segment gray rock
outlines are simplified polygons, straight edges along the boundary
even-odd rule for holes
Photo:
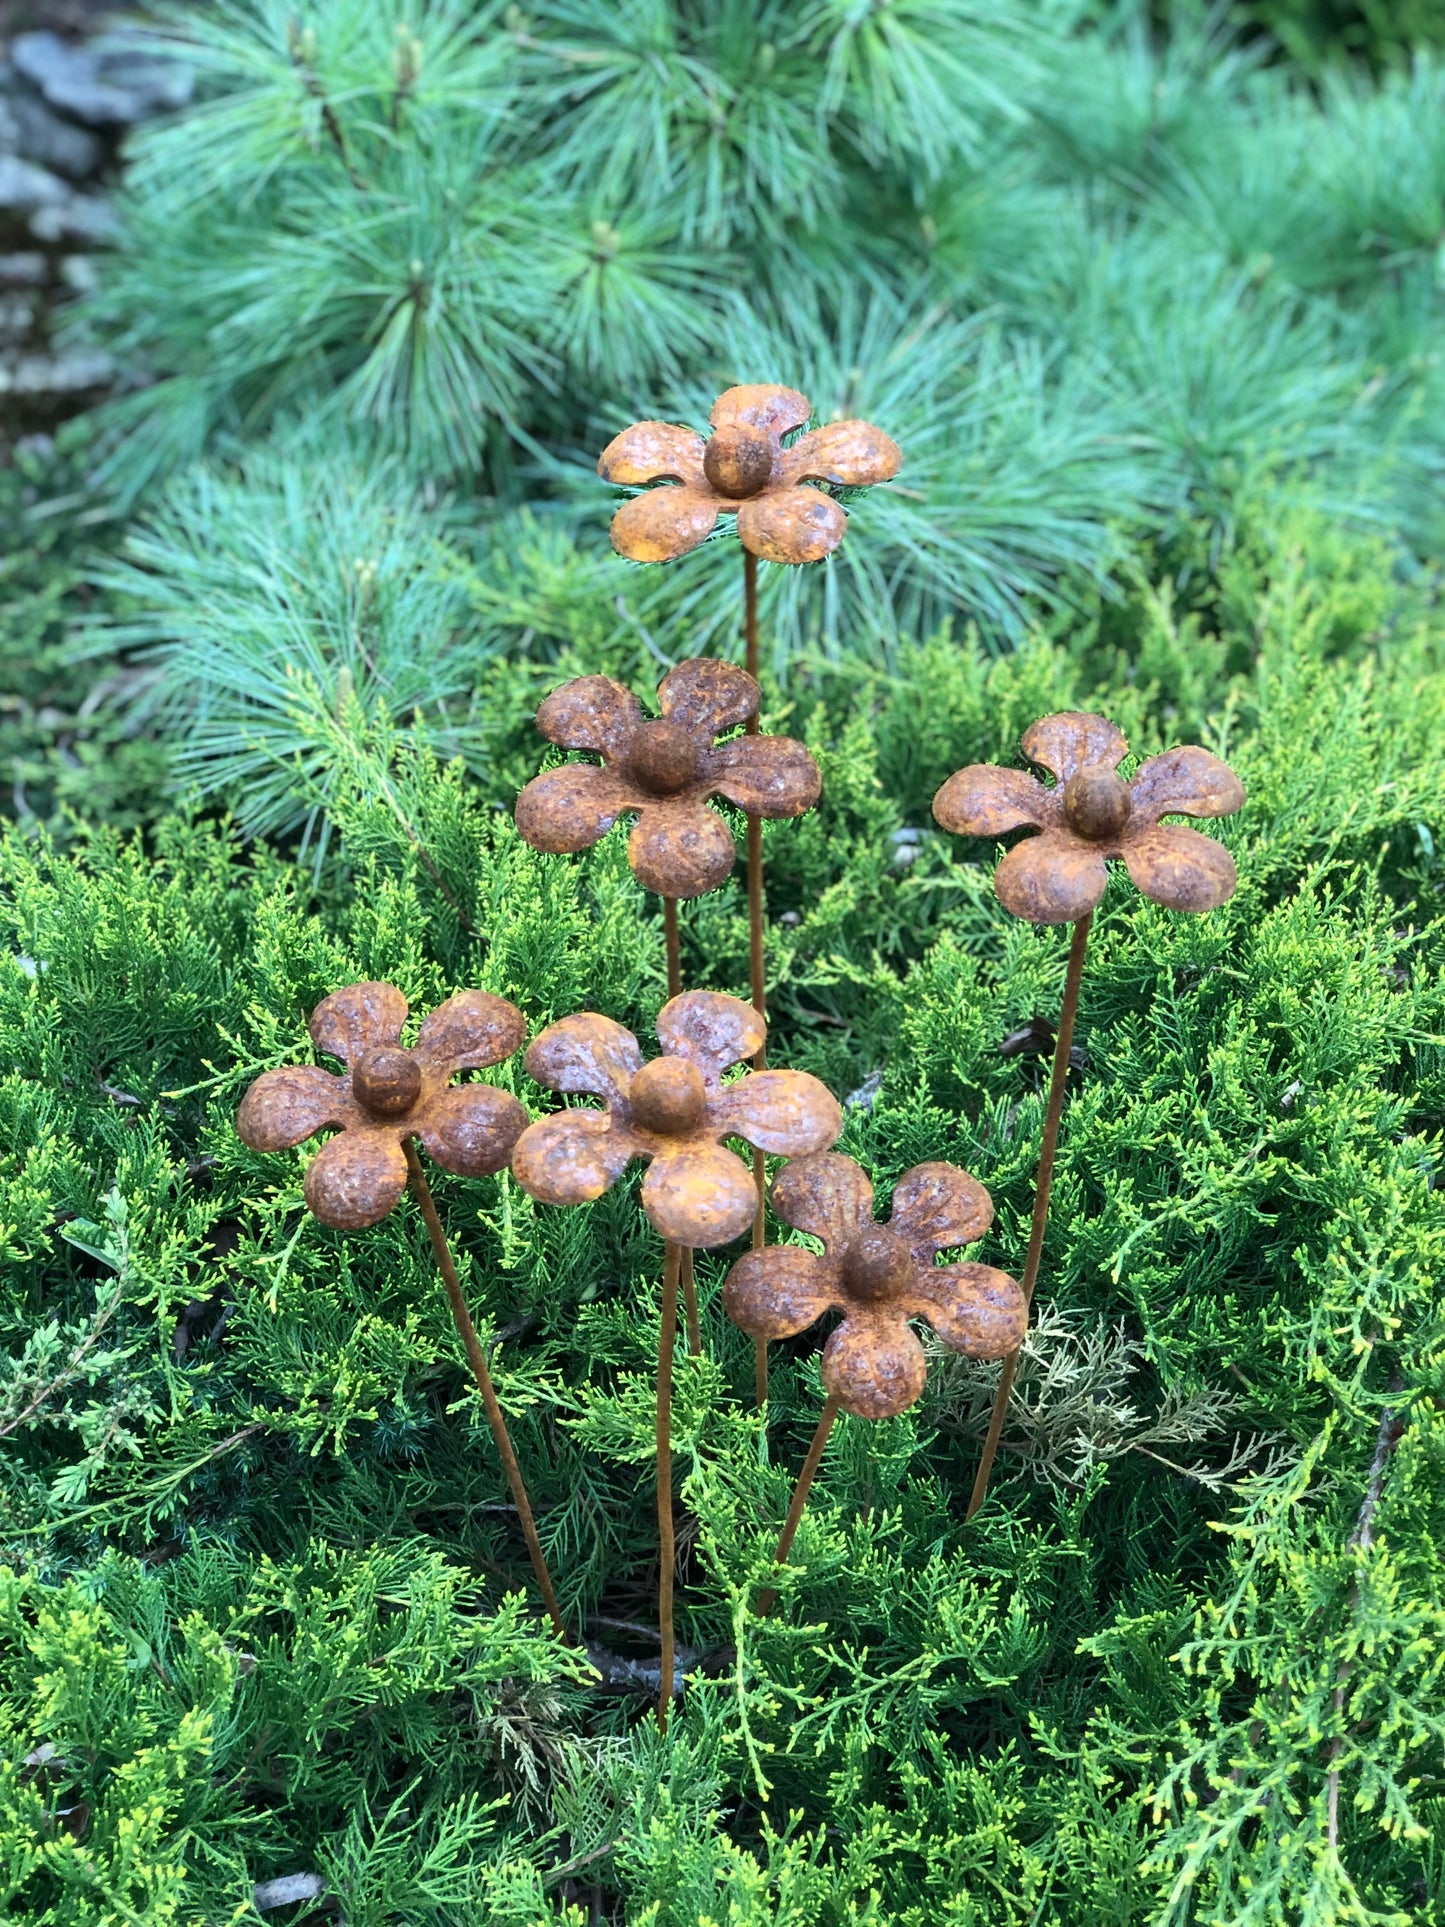
[[[115,375],[115,364],[109,355],[97,351],[55,356],[24,355],[10,363],[0,363],[0,393],[30,398],[78,394],[107,386]]]
[[[74,180],[83,180],[100,169],[105,157],[105,146],[95,135],[59,117],[40,100],[27,92],[0,93],[0,152],[16,155]]]
[[[868,1073],[861,1085],[847,1095],[844,1100],[844,1109],[852,1109],[871,1110],[883,1086],[884,1072],[880,1067]]]
[[[43,286],[47,278],[47,266],[45,256],[37,252],[21,252],[0,255],[0,284],[32,286]]]
[[[328,1891],[325,1878],[313,1873],[299,1873],[278,1877],[256,1884],[253,1889],[253,1906],[258,1911],[265,1911],[323,1897]]]
[[[16,70],[43,94],[50,106],[94,127],[126,126],[186,105],[193,90],[193,73],[181,63],[154,53],[146,39],[124,31],[101,35],[83,44],[70,44],[51,31],[37,30],[16,35],[11,47],[11,59]]]
[[[49,246],[71,244],[86,247],[109,244],[116,239],[118,226],[112,202],[104,195],[70,194],[63,203],[41,207],[30,217],[29,228],[35,239]]]
[[[101,272],[99,263],[92,256],[82,254],[64,256],[60,264],[60,277],[65,286],[77,294],[89,294],[95,292],[101,284]]]
[[[46,169],[11,154],[0,154],[0,211],[28,215],[39,209],[63,204],[72,196],[68,185]]]
[[[35,296],[26,294],[0,294],[0,339],[20,341],[29,335],[36,319],[38,302]]]
[[[24,95],[13,98],[11,105],[20,126],[22,155],[34,160],[73,181],[85,181],[105,168],[108,152],[106,143],[93,133],[54,113],[38,99]]]

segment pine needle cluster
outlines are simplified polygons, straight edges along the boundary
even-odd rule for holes
[[[401,28],[359,0],[322,0],[310,10],[234,0],[171,25],[202,79],[198,107],[136,139],[125,197],[126,240],[73,322],[129,368],[134,388],[100,418],[100,473],[118,503],[146,506],[117,585],[134,616],[96,646],[159,645],[160,699],[193,758],[229,781],[258,731],[286,756],[295,732],[260,722],[236,683],[273,688],[298,617],[244,641],[224,613],[263,551],[310,572],[319,540],[369,558],[377,510],[433,524],[402,572],[441,572],[432,596],[444,608],[464,583],[481,616],[540,603],[549,622],[509,624],[509,652],[543,653],[577,587],[614,642],[685,628],[696,648],[730,649],[738,612],[718,591],[714,544],[665,572],[595,575],[608,506],[591,470],[596,449],[640,415],[698,421],[731,380],[785,380],[809,393],[820,421],[856,412],[883,424],[908,453],[905,474],[855,505],[866,536],[812,571],[768,571],[764,624],[780,668],[806,646],[883,656],[963,610],[993,647],[1011,646],[1042,611],[1077,611],[1142,548],[1179,576],[1212,575],[1249,523],[1286,499],[1398,534],[1406,558],[1427,558],[1440,544],[1439,236],[1445,215],[1445,73],[1428,54],[1375,82],[1336,68],[1312,86],[1213,11],[1180,7],[1166,35],[1140,6],[975,6],[971,0],[895,0],[889,5],[541,1],[530,7],[431,0]],[[390,654],[400,704],[449,704],[457,679],[428,627]],[[462,625],[461,674],[491,645],[485,622]],[[328,700],[348,663],[322,622]]]

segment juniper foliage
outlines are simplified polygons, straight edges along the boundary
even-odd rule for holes
[[[1022,725],[1046,708],[1095,703],[1117,716],[1140,754],[1185,734],[1223,747],[1250,790],[1230,841],[1241,891],[1209,919],[1171,919],[1114,882],[1098,924],[1031,1354],[990,1507],[962,1523],[993,1370],[937,1357],[922,1406],[892,1423],[837,1427],[771,1619],[750,1612],[820,1399],[816,1335],[776,1349],[768,1438],[750,1407],[751,1349],[719,1313],[724,1257],[700,1259],[705,1354],[679,1361],[676,1412],[686,1696],[665,1743],[643,1709],[655,1564],[650,1477],[658,1251],[628,1183],[576,1212],[538,1208],[508,1179],[437,1182],[560,1587],[607,1677],[550,1639],[526,1605],[527,1557],[411,1204],[363,1236],[339,1237],[301,1209],[302,1156],[260,1157],[234,1138],[233,1104],[260,1069],[309,1056],[304,1015],[326,989],[362,974],[393,978],[421,1010],[463,982],[516,997],[534,1024],[586,1004],[645,1029],[663,996],[659,928],[612,838],[581,860],[538,858],[499,809],[537,758],[528,715],[545,668],[495,670],[450,762],[416,728],[378,748],[391,793],[354,759],[328,771],[329,846],[303,860],[215,821],[173,817],[144,840],[76,823],[68,850],[12,830],[2,846],[3,1266],[0,1890],[18,1921],[281,1919],[677,1923],[1366,1923],[1445,1920],[1440,1847],[1445,1758],[1440,1140],[1445,1083],[1441,660],[1433,591],[1392,577],[1387,547],[1310,520],[1234,550],[1207,609],[1144,577],[1062,642],[1038,632],[1004,658],[959,635],[901,648],[890,671],[817,658],[772,713],[810,741],[826,775],[817,815],[768,830],[777,1056],[853,1092],[843,1143],[888,1185],[919,1158],[955,1157],[990,1185],[999,1216],[979,1255],[1019,1265],[1042,1105],[1037,1066],[996,1052],[1008,1030],[1058,1008],[1064,940],[1009,921],[988,887],[993,854],[931,833],[926,798],[957,763],[1011,755]],[[735,883],[685,918],[689,981],[745,988],[746,907]],[[539,1101],[516,1063],[488,1074]]]

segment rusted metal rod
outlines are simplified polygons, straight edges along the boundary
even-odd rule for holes
[[[797,1481],[775,1554],[775,1565],[783,1565],[791,1548],[813,1482],[840,1406],[839,1397],[830,1394],[825,1403]],[[777,1598],[777,1588],[768,1586],[759,1597],[757,1612],[760,1617],[769,1614]]]
[[[1092,918],[1092,911],[1074,923],[1042,1137],[1031,1233],[1021,1285],[1026,1301],[1031,1304],[1037,1280],[1049,1210],[1056,1150],[1065,1095],[1084,964]],[[966,1515],[971,1520],[984,1501],[1006,1414],[1019,1356],[1017,1349],[1005,1358],[983,1449]]]
[[[677,1309],[677,1298],[682,1248],[671,1242],[665,1243],[656,1397],[656,1475],[659,1536],[659,1623],[661,1654],[657,1715],[660,1729],[665,1732],[673,1691],[675,1644],[673,1613],[675,1553],[671,1473],[671,1408]]]
[[[533,1568],[555,1632],[565,1640],[567,1633],[538,1535],[523,1478],[510,1439],[508,1429],[437,1210],[413,1140],[409,1137],[403,1142],[411,1186],[424,1221],[449,1299],[454,1322],[462,1340],[519,1516]]]
[[[749,814],[746,825],[751,999],[760,1017],[766,1019],[765,954],[761,817]],[[745,669],[757,681],[759,673],[759,649],[757,599],[757,556],[744,548],[744,589]],[[752,1249],[762,1249],[766,1243],[766,1158],[763,1150],[755,1148],[753,1158],[754,1179],[757,1186],[757,1204],[752,1236]],[[755,1399],[759,1409],[767,1403],[769,1388],[769,1372],[766,1340],[755,1337]],[[766,1069],[766,1043],[751,1062],[754,1070]],[[748,733],[756,733],[761,724],[756,714],[747,726]]]
[[[663,897],[663,902],[668,994],[669,1000],[681,994],[682,984],[678,903],[677,898]],[[685,1312],[688,1348],[691,1355],[699,1356],[701,1352],[700,1320],[694,1270],[694,1256],[691,1248],[684,1248],[681,1270],[681,1287]]]

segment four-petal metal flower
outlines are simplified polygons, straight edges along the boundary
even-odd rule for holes
[[[513,1174],[532,1196],[546,1203],[569,1206],[601,1197],[634,1157],[650,1161],[640,1201],[649,1220],[668,1242],[688,1248],[715,1248],[743,1234],[752,1223],[757,1191],[749,1168],[721,1140],[733,1135],[768,1153],[791,1157],[824,1149],[836,1140],[842,1121],[839,1104],[819,1081],[807,1073],[784,1070],[753,1072],[723,1084],[722,1072],[753,1057],[765,1043],[766,1027],[749,1004],[720,993],[695,990],[665,1003],[656,1022],[663,1055],[645,1063],[633,1033],[606,1016],[583,1014],[564,1018],[540,1033],[525,1053],[525,1067],[537,1082],[559,1091],[600,1097],[605,1110],[568,1108],[536,1121],[523,1132],[513,1152]]]
[[[1222,817],[1243,804],[1244,788],[1229,767],[1200,747],[1175,748],[1146,761],[1127,785],[1116,772],[1128,746],[1118,728],[1099,715],[1069,712],[1044,717],[1025,733],[1023,755],[1056,777],[1052,788],[1022,770],[979,764],[959,770],[941,786],[932,805],[937,822],[952,833],[996,837],[1023,826],[1041,832],[1011,848],[996,870],[995,891],[1010,913],[1039,924],[1074,922],[1091,913],[1105,893],[1107,858],[1121,858],[1135,884],[1148,897],[1172,910],[1199,912],[1217,908],[1233,894],[1238,878],[1230,852],[1196,830],[1160,822],[1164,816]]]
[[[673,667],[658,686],[659,719],[647,720],[632,693],[603,675],[581,677],[556,689],[539,708],[537,726],[554,744],[601,754],[603,764],[569,763],[544,772],[524,786],[516,806],[517,827],[530,846],[551,853],[576,852],[593,846],[625,811],[638,813],[627,844],[629,861],[641,884],[667,899],[696,897],[720,886],[737,860],[733,832],[707,800],[720,796],[755,815],[772,818],[798,817],[818,802],[821,774],[807,750],[790,738],[749,734],[716,746],[714,738],[755,718],[761,694],[754,679],[732,664],[696,658]]]
[[[738,537],[746,550],[772,563],[803,564],[821,560],[839,545],[846,530],[846,513],[834,498],[808,482],[855,488],[891,480],[903,459],[892,438],[863,420],[846,420],[821,426],[784,448],[782,437],[805,426],[812,412],[808,398],[789,388],[754,383],[728,389],[714,405],[709,417],[714,433],[706,440],[692,430],[654,420],[635,424],[614,438],[598,460],[598,474],[615,485],[676,484],[639,494],[617,509],[610,532],[614,549],[631,560],[649,563],[669,561],[697,547],[712,531],[720,514],[736,513]]]
[[[872,1185],[853,1159],[829,1152],[791,1162],[771,1189],[774,1209],[784,1221],[824,1241],[823,1257],[796,1246],[775,1246],[747,1254],[732,1267],[723,1292],[726,1313],[744,1332],[773,1341],[801,1332],[832,1307],[844,1314],[822,1352],[824,1390],[846,1411],[869,1420],[895,1416],[916,1402],[925,1384],[925,1354],[908,1321],[924,1319],[947,1347],[976,1359],[999,1359],[1018,1346],[1027,1328],[1027,1304],[1016,1280],[999,1270],[970,1261],[936,1266],[937,1253],[975,1242],[992,1223],[993,1205],[984,1187],[957,1167],[940,1161],[918,1165],[898,1179],[888,1224],[874,1223]]]
[[[236,1131],[252,1149],[270,1152],[293,1148],[328,1126],[340,1129],[312,1160],[305,1177],[305,1202],[316,1217],[336,1229],[355,1230],[376,1224],[394,1209],[409,1181],[405,1141],[416,1135],[437,1164],[458,1175],[477,1176],[501,1171],[528,1119],[518,1099],[487,1084],[450,1085],[458,1071],[495,1065],[513,1053],[525,1039],[525,1022],[517,1008],[499,996],[468,990],[449,998],[425,1019],[413,1048],[399,1046],[408,1008],[402,993],[389,983],[365,982],[333,992],[313,1012],[308,1028],[316,1047],[349,1066],[343,1077],[311,1064],[266,1071],[249,1089],[237,1112]]]

